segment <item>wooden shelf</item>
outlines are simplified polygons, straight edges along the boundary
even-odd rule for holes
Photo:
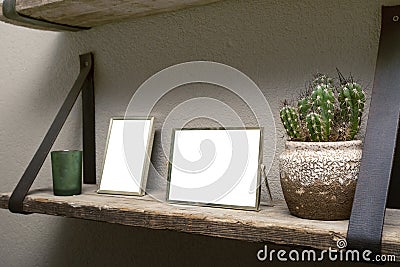
[[[24,211],[34,213],[44,214],[99,221],[131,226],[136,226],[155,229],[165,229],[217,237],[256,242],[269,242],[280,244],[302,246],[320,249],[336,248],[336,242],[339,237],[346,235],[348,221],[318,221],[301,219],[290,215],[284,203],[279,203],[273,207],[261,206],[261,211],[257,212],[204,207],[197,207],[173,205],[156,201],[147,195],[143,197],[103,195],[95,193],[96,187],[84,185],[83,195],[67,197],[54,196],[50,188],[31,191],[24,202]],[[400,210],[387,209],[387,211],[382,242],[383,242],[382,252],[386,254],[394,254],[400,257]],[[10,193],[0,195],[0,208],[7,209]]]
[[[115,0],[111,1],[107,0],[99,0],[95,1],[89,0],[77,0],[73,1],[67,0],[17,0],[16,5],[16,9],[19,14],[25,15],[33,18],[72,26],[89,27],[93,27],[120,21],[161,13],[175,11],[181,9],[213,3],[222,0]],[[3,16],[0,7],[0,20],[17,25],[33,28],[41,28],[27,24],[23,24],[8,20]]]

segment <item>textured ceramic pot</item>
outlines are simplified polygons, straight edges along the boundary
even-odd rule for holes
[[[324,220],[339,220],[348,219],[350,216],[359,170],[360,162],[362,154],[362,142],[358,140],[353,141],[333,142],[297,142],[287,141],[285,150],[280,157],[280,169],[281,183],[285,199],[289,209],[292,214],[302,218]]]

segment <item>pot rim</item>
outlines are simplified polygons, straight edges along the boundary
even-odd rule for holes
[[[293,141],[287,140],[285,145],[287,149],[311,149],[315,149],[344,148],[361,148],[362,146],[362,141],[360,140],[341,141],[329,142],[315,142],[297,141]]]

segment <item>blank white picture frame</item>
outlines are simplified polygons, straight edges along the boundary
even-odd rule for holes
[[[152,148],[154,137],[154,117],[143,118],[138,117],[136,118],[111,118],[107,140],[102,173],[98,193],[114,194],[133,195],[143,196],[145,192]]]
[[[220,128],[210,129],[205,128],[179,129],[173,129],[169,165],[168,172],[167,202],[171,203],[219,207],[250,210],[258,210],[260,201],[260,182],[263,136],[261,127]]]

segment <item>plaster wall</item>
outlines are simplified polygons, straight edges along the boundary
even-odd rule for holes
[[[301,1],[279,0],[228,0],[216,4],[109,25],[78,33],[60,33],[32,30],[0,23],[0,141],[1,192],[12,191],[46,132],[79,71],[78,54],[94,52],[95,62],[97,169],[100,172],[110,117],[124,115],[130,100],[138,87],[153,74],[175,64],[196,60],[214,61],[229,65],[248,75],[260,88],[271,108],[276,125],[270,120],[264,125],[266,134],[264,154],[265,161],[272,160],[268,178],[275,199],[282,199],[276,157],[282,152],[285,138],[279,119],[279,108],[283,99],[294,98],[314,72],[323,72],[334,75],[336,66],[345,74],[351,73],[360,80],[368,93],[372,87],[380,27],[380,6],[400,4],[399,0],[337,1],[307,0]],[[173,265],[223,263],[233,266],[256,263],[255,254],[263,245],[162,231],[156,231],[38,215],[20,216],[0,209],[0,266],[82,266],[96,264],[100,266],[113,264],[134,265]],[[194,126],[208,127],[217,125],[215,121],[203,118],[192,119],[192,114],[199,115],[210,106],[193,111],[190,107],[174,110],[177,105],[203,97],[215,98],[233,109],[246,126],[255,126],[256,121],[251,109],[241,98],[228,90],[208,84],[193,84],[179,87],[165,95],[158,103],[143,103],[143,106],[155,104],[152,115],[156,117],[157,132],[152,159],[155,169],[150,172],[149,185],[150,190],[159,190],[163,185],[151,179],[157,172],[166,176],[166,156],[169,152],[169,127]],[[81,149],[81,110],[78,101],[53,149]],[[51,182],[50,162],[48,158],[34,186],[49,186]],[[234,114],[227,109],[216,108],[210,111],[219,119],[229,121]],[[144,107],[133,107],[128,115],[142,115]],[[263,183],[263,199],[265,199],[265,187]],[[276,137],[276,152],[273,141]]]

